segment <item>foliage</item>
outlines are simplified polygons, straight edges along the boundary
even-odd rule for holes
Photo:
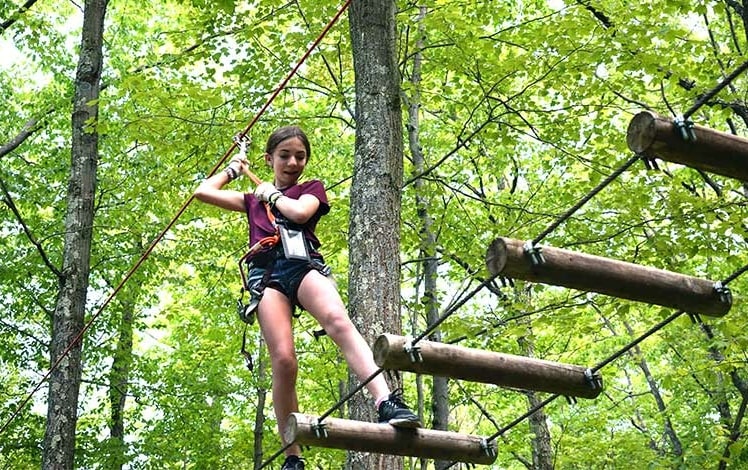
[[[78,438],[79,467],[103,468],[108,449],[107,378],[123,308],[117,297],[95,318],[109,294],[146,253],[127,293],[136,303],[135,352],[125,419],[128,468],[234,468],[251,466],[256,395],[270,386],[246,369],[239,353],[243,328],[234,310],[240,287],[236,262],[247,246],[244,218],[191,202],[191,190],[226,157],[234,134],[245,129],[340,6],[331,2],[227,2],[162,0],[137,6],[109,5],[102,111],[94,129],[102,134],[89,309]],[[644,107],[666,116],[681,114],[743,62],[747,31],[731,2],[646,2],[594,1],[471,2],[429,0],[420,87],[421,124],[418,132],[429,172],[415,175],[407,153],[401,226],[403,318],[415,318],[405,331],[419,333],[426,328],[421,296],[415,178],[423,179],[436,234],[443,312],[489,275],[483,266],[487,245],[498,236],[532,240],[632,156],[625,143],[626,125]],[[60,260],[70,135],[70,101],[81,14],[71,3],[56,1],[34,4],[0,39],[20,52],[0,68],[0,131],[14,137],[33,121],[33,132],[16,150],[0,156],[2,259],[0,263],[0,297],[6,306],[0,324],[0,418],[4,424],[48,369],[49,314],[54,306]],[[726,318],[704,318],[705,328],[684,315],[602,369],[606,390],[597,400],[555,401],[546,407],[557,468],[716,467],[730,440],[744,392],[746,350],[745,277],[730,282],[735,304]],[[637,162],[548,235],[542,243],[715,280],[725,279],[745,264],[746,190],[742,182],[663,162],[654,171]],[[471,347],[524,355],[517,339],[532,338],[536,357],[587,366],[599,364],[673,312],[668,309],[555,287],[517,282],[475,295],[442,323],[443,339]],[[253,171],[268,179],[261,157],[265,136],[280,123],[299,122],[314,141],[307,177],[325,181],[334,207],[318,228],[324,253],[346,295],[348,209],[355,123],[353,81],[347,25],[344,15],[250,130]],[[336,348],[328,338],[314,339],[315,322],[303,314],[296,324],[302,412],[321,413],[338,403],[345,377]],[[527,411],[527,398],[518,392],[480,384],[451,382],[452,430],[488,436]],[[42,387],[0,437],[0,467],[37,468],[46,390]],[[745,77],[740,76],[692,116],[697,124],[745,135]],[[532,457],[527,424],[521,423],[500,437],[496,468],[522,468]],[[417,5],[399,2],[398,47],[404,84],[412,71]],[[312,448],[306,459],[321,468],[342,467],[343,452]],[[281,446],[269,402],[265,414],[264,458]],[[741,437],[730,448],[730,465],[738,469],[748,457]],[[256,362],[262,350],[257,326],[247,328],[247,342]],[[646,363],[666,407],[659,408],[641,366]],[[683,449],[677,453],[664,430],[668,418]],[[177,214],[181,215],[149,254],[147,250]],[[413,377],[406,374],[407,395],[413,402]],[[405,97],[416,91],[403,85]]]

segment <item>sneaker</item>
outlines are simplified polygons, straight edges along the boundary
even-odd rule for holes
[[[421,422],[417,415],[413,413],[403,401],[401,390],[393,391],[389,396],[388,399],[381,402],[378,409],[378,419],[379,423],[387,423],[396,427],[411,428],[416,428],[422,426]]]
[[[281,470],[304,470],[305,466],[303,459],[295,455],[290,455],[286,457]]]

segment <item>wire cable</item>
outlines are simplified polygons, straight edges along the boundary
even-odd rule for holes
[[[669,324],[681,316],[686,311],[680,310],[675,312],[665,319],[659,322],[637,338],[593,367],[590,369],[593,373],[598,371],[608,365]],[[562,395],[554,394],[533,407],[525,413],[497,431],[497,432],[488,437],[487,441],[493,441],[556,399]],[[722,281],[722,285],[726,285],[748,271],[748,263],[734,272]],[[451,467],[458,462],[452,462],[446,468]]]

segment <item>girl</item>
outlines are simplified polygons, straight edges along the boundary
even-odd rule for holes
[[[330,209],[324,187],[319,180],[298,183],[310,156],[310,145],[306,135],[298,126],[286,126],[273,131],[267,142],[264,157],[274,174],[274,183],[262,182],[251,194],[221,188],[248,171],[248,161],[244,155],[234,157],[226,169],[205,180],[195,191],[195,198],[224,209],[247,213],[251,246],[259,249],[250,249],[247,289],[254,294],[260,328],[268,348],[271,361],[273,405],[281,437],[290,413],[298,411],[298,402],[295,388],[298,366],[293,340],[292,315],[294,307],[298,306],[309,312],[341,350],[349,367],[361,381],[378,370],[368,344],[352,323],[334,283],[327,277],[329,270],[317,250],[321,244],[314,233],[317,223]],[[399,393],[391,393],[384,377],[380,374],[365,386],[376,400],[379,422],[402,427],[420,427],[420,420],[403,402]],[[288,447],[282,470],[304,470],[298,444]]]

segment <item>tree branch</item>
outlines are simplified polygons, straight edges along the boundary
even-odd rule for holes
[[[6,20],[0,23],[0,35],[9,27],[17,21],[19,17],[23,14],[35,4],[37,0],[27,0],[21,7]]]
[[[0,189],[2,189],[5,204],[8,206],[15,216],[18,222],[22,227],[28,239],[37,249],[45,264],[58,278],[62,278],[62,272],[53,265],[47,256],[41,244],[37,241],[18,210],[3,180],[0,177]]]
[[[38,118],[33,118],[27,121],[20,133],[7,143],[0,148],[0,160],[18,147],[35,132],[41,128],[40,121]],[[51,114],[54,109],[50,109],[44,114]]]
[[[602,12],[596,9],[591,5],[589,1],[577,0],[576,4],[583,6],[587,10],[601,23],[604,28],[609,29],[614,27],[614,23],[610,19],[609,17]]]

